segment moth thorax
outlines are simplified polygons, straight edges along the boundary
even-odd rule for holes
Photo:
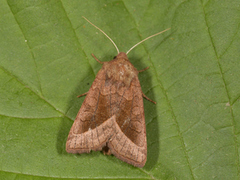
[[[134,67],[129,61],[128,59],[122,59],[124,58],[119,59],[117,55],[116,59],[113,60],[107,63],[106,66],[107,79],[113,81],[111,82],[116,82],[124,85],[125,86],[129,87],[132,80],[137,76],[138,72]]]

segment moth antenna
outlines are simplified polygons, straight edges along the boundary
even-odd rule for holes
[[[168,28],[168,29],[162,31],[152,35],[139,42],[129,49],[126,54],[128,54],[130,51],[143,42],[151,38],[160,34],[169,30],[170,29],[172,28]]]
[[[91,22],[89,20],[83,16],[81,16],[93,26],[104,34],[112,43],[115,47],[119,55],[119,49],[118,48],[112,39],[102,30]]]

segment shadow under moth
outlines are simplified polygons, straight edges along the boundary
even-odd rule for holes
[[[150,38],[169,30],[170,28],[146,38],[135,45],[126,53],[119,51],[116,45],[108,35],[84,17],[83,18],[85,19],[92,25],[103,33],[113,44],[116,47],[118,54],[114,59],[108,62],[100,62],[92,53],[92,55],[99,63],[103,64],[96,77],[89,91],[77,97],[87,95],[78,113],[69,133],[66,145],[66,151],[69,153],[88,153],[92,150],[97,151],[102,151],[108,155],[112,154],[121,160],[137,167],[143,167],[147,159],[147,146],[145,120],[144,114],[143,97],[156,104],[156,103],[143,94],[138,77],[138,73],[148,69],[148,67],[139,71],[132,65],[127,56],[130,51],[138,45]]]

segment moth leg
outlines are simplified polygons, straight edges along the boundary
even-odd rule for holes
[[[150,68],[148,67],[147,67],[143,69],[138,71],[138,72],[142,72]]]
[[[147,97],[143,92],[142,95],[142,96],[149,101],[155,104],[156,104],[156,102]],[[150,68],[148,67],[147,67],[143,69],[138,71],[138,72],[142,72]]]
[[[95,55],[93,54],[91,54],[95,60],[101,64],[103,64],[103,62],[97,59]]]
[[[147,97],[143,92],[142,95],[142,96],[149,101],[155,104],[156,104],[156,102]]]
[[[111,151],[108,146],[104,146],[102,149],[103,154],[106,155],[111,155],[112,154]]]
[[[83,96],[87,95],[88,92],[85,93],[77,96],[78,98]]]

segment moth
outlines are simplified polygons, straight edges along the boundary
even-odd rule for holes
[[[127,56],[130,51],[138,45],[150,38],[169,30],[170,28],[155,34],[141,41],[132,47],[127,53],[119,52],[118,48],[111,38],[104,32],[84,17],[91,25],[92,25],[103,33],[113,44],[119,54],[114,59],[108,62],[102,62],[92,55],[102,66],[97,75],[89,91],[77,97],[87,95],[78,113],[69,133],[66,145],[66,151],[69,153],[89,153],[91,150],[96,151],[102,151],[108,155],[112,154],[121,160],[137,167],[143,167],[147,159],[147,144],[144,112],[143,97],[156,104],[156,103],[143,94],[138,77],[138,73],[148,69],[148,67],[139,71],[132,65]]]

